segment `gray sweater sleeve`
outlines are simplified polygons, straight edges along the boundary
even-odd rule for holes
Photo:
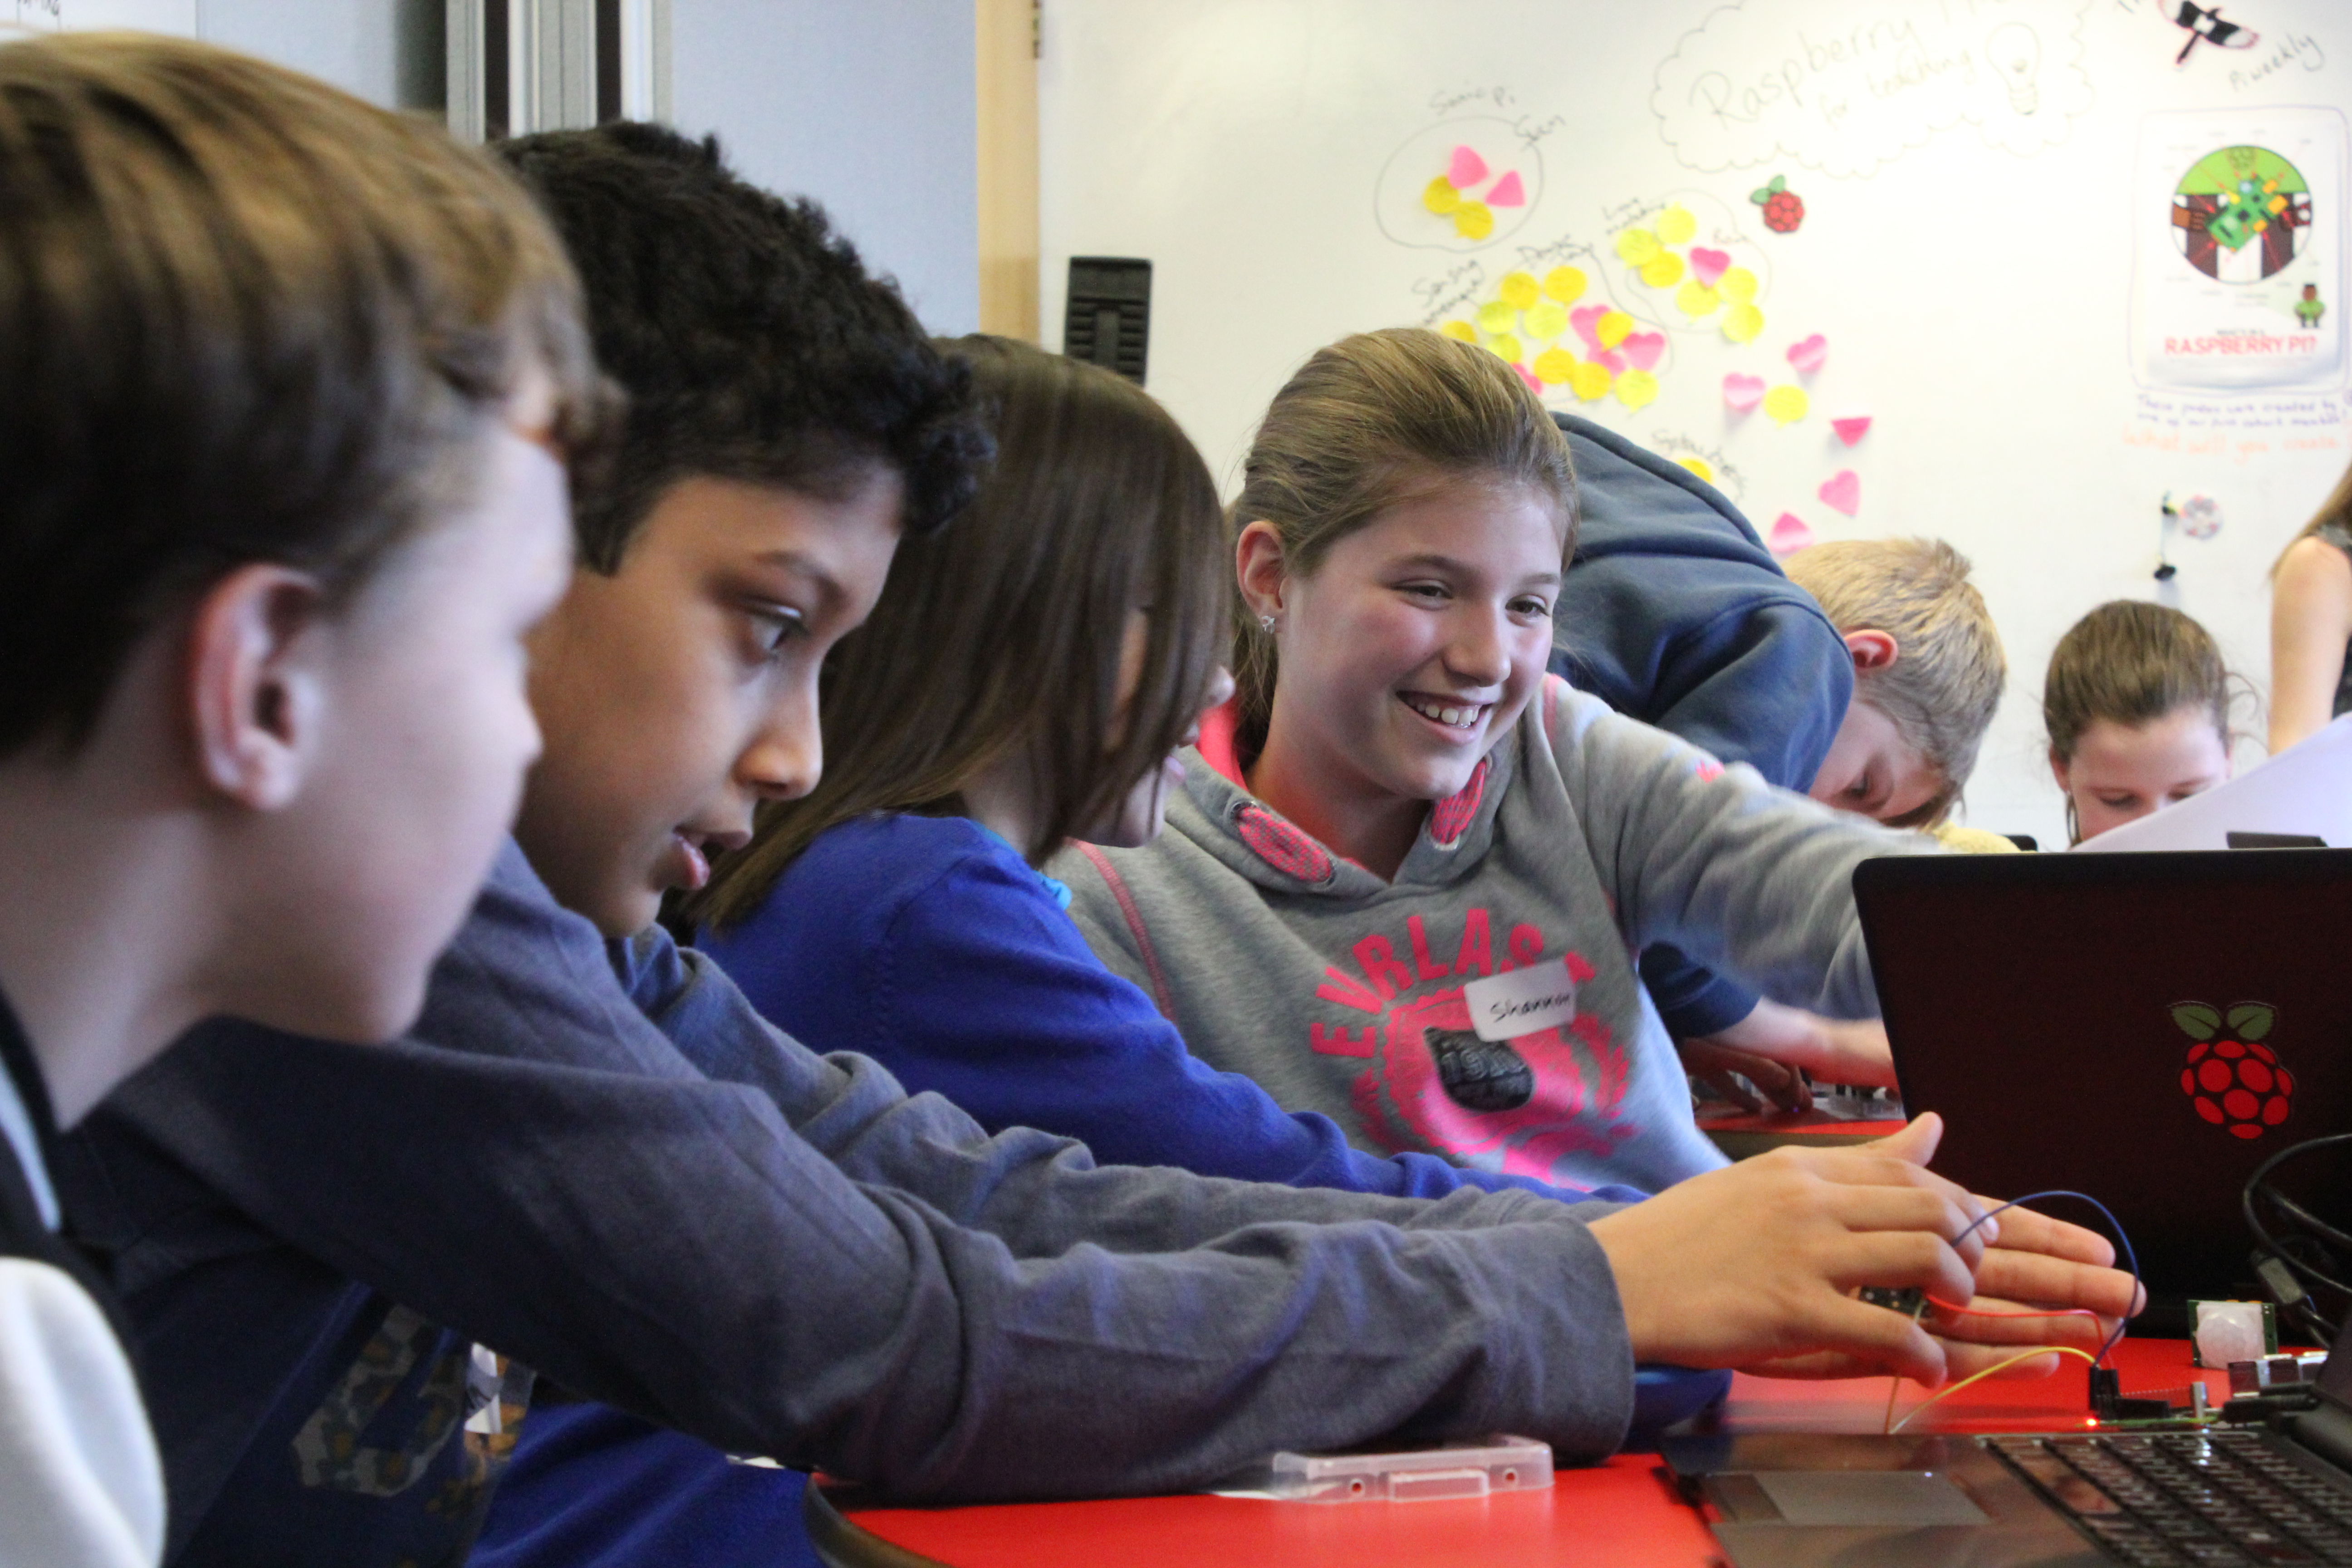
[[[1746,764],[1727,767],[1675,737],[1620,716],[1591,699],[1556,686],[1548,695],[1553,752],[1604,885],[1613,892],[1620,926],[1636,947],[1666,941],[1702,963],[1739,978],[1778,1001],[1842,1018],[1875,1017],[1878,1005],[1852,889],[1853,870],[1864,860],[1880,856],[1938,852],[1924,835],[1884,829],[1769,784]]]
[[[936,1096],[907,1097],[871,1062],[820,1058],[762,1026],[717,973],[687,962],[657,1014],[677,1040],[706,1047],[691,1060],[620,990],[596,936],[507,865],[437,972],[426,1014],[407,1041],[357,1048],[225,1024],[182,1044],[124,1107],[147,1136],[272,1232],[310,1256],[586,1393],[718,1443],[942,1500],[1140,1491],[1192,1487],[1282,1446],[1349,1446],[1384,1435],[1526,1430],[1578,1457],[1608,1452],[1632,1411],[1631,1354],[1608,1263],[1576,1211],[1528,1195],[1464,1194],[1437,1205],[1206,1180],[1171,1170],[1096,1170],[1080,1146],[1023,1131],[992,1139]]]

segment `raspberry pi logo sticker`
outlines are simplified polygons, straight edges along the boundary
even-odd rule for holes
[[[2270,1047],[2263,1043],[2276,1022],[2276,1007],[2262,1002],[2241,1002],[2223,1011],[2202,1002],[2182,1002],[2169,1008],[2173,1021],[2193,1040],[2180,1075],[2180,1086],[2200,1118],[2247,1141],[2260,1137],[2265,1129],[2282,1124],[2290,1115],[2294,1079]]]

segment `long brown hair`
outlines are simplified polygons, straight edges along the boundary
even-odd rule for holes
[[[2061,762],[2071,762],[2084,731],[2101,719],[2136,729],[2187,705],[2208,714],[2227,745],[2232,682],[2215,641],[2201,625],[2179,610],[2145,601],[2125,600],[2104,604],[2084,616],[2062,637],[2053,655],[2045,683],[2043,714],[2052,752]]]
[[[824,831],[868,812],[962,813],[961,789],[1006,755],[1024,752],[1042,795],[1039,842],[1016,847],[1037,862],[1108,811],[1181,742],[1224,655],[1231,574],[1214,484],[1202,458],[1171,416],[1141,390],[1108,371],[1006,339],[973,335],[942,346],[971,368],[981,404],[992,411],[999,456],[971,509],[936,535],[904,541],[870,621],[841,644],[825,672],[820,710],[826,767],[812,795],[764,809],[752,844],[721,862],[709,889],[688,908],[689,918],[724,928],[754,913],[789,864]],[[1140,678],[1114,744],[1119,657],[1130,612],[1139,605],[1150,612]]]
[[[1565,437],[1513,368],[1484,350],[1421,329],[1390,329],[1347,338],[1313,354],[1275,397],[1245,458],[1244,489],[1229,511],[1235,533],[1255,521],[1268,521],[1280,537],[1286,571],[1310,575],[1333,544],[1399,502],[1462,481],[1526,485],[1552,500],[1566,523],[1563,561],[1572,551],[1579,515],[1574,477]],[[1277,672],[1275,637],[1244,614],[1237,620],[1237,739],[1245,757],[1263,746]]]

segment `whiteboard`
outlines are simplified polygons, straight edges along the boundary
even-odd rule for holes
[[[1538,377],[1547,399],[1707,468],[1768,535],[1783,513],[1822,540],[1920,532],[1948,538],[1971,557],[2010,653],[2011,686],[1967,798],[1971,823],[2063,844],[2063,808],[2044,761],[2038,695],[2049,652],[2068,624],[2107,598],[2163,598],[2203,620],[2237,671],[2267,682],[2267,567],[2352,458],[2346,298],[2347,107],[2352,9],[2336,0],[2242,0],[2254,47],[2198,46],[2151,0],[1048,0],[1040,68],[1043,320],[1058,324],[1070,255],[1148,257],[1155,266],[1149,386],[1184,423],[1231,490],[1252,423],[1310,351],[1351,331],[1412,322],[1474,331],[1507,287],[1534,299],[1504,333],[1530,367],[1547,347],[1611,371],[1606,390]],[[2220,531],[2193,538],[2160,511],[2165,497],[2211,500]],[[2220,188],[2244,173],[2264,228],[2223,223]],[[1570,267],[1583,277],[1559,336],[1541,286]],[[2267,154],[2244,163],[2200,164],[2240,146]],[[2161,548],[2178,574],[2155,581]],[[2321,311],[2298,316],[2307,283]]]

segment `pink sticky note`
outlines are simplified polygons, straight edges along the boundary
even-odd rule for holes
[[[1860,484],[1858,475],[1852,469],[1842,469],[1821,486],[1817,493],[1823,503],[1849,517],[1857,515],[1860,502]]]
[[[1613,308],[1610,304],[1600,302],[1572,310],[1570,314],[1571,327],[1595,354],[1601,349],[1597,335],[1597,322]]]
[[[1822,334],[1816,333],[1790,345],[1786,356],[1790,363],[1801,373],[1809,374],[1818,372],[1825,362],[1827,350],[1825,339]]]
[[[1775,556],[1785,556],[1810,546],[1817,541],[1810,526],[1793,513],[1782,512],[1776,521],[1768,538],[1768,548]]]
[[[1483,199],[1491,207],[1511,207],[1523,206],[1527,201],[1520,174],[1515,170],[1503,175]]]
[[[1645,371],[1654,370],[1662,355],[1665,343],[1663,332],[1628,333],[1619,347],[1626,360],[1636,368]]]
[[[1541,382],[1526,365],[1515,363],[1512,368],[1517,371],[1523,381],[1531,391],[1540,395],[1544,389]]]
[[[1768,385],[1762,377],[1734,373],[1725,376],[1723,386],[1724,400],[1729,407],[1741,412],[1751,410],[1762,400]]]
[[[1601,353],[1593,355],[1593,362],[1603,366],[1613,375],[1622,374],[1628,368],[1622,343],[1619,349]]]
[[[1695,279],[1703,287],[1711,288],[1731,264],[1731,258],[1727,251],[1694,246],[1688,253],[1688,265]]]
[[[1467,145],[1457,145],[1453,149],[1447,176],[1447,181],[1458,190],[1473,185],[1485,179],[1488,174],[1488,165],[1475,151]]]
[[[1871,416],[1852,416],[1832,419],[1832,428],[1839,438],[1850,447],[1857,444],[1868,431],[1872,423]]]

